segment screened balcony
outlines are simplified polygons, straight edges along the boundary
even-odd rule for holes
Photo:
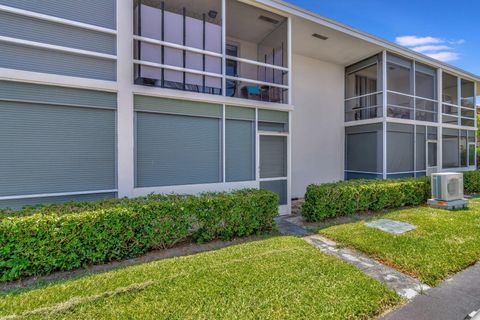
[[[224,96],[276,103],[288,103],[288,21],[285,17],[233,0],[222,1],[218,0],[193,1],[189,0],[136,0],[134,4],[134,52],[135,84]]]
[[[233,0],[227,2],[226,31],[226,96],[280,103],[286,103],[288,91],[288,23],[286,18],[270,12]]]
[[[189,1],[185,0],[139,0],[134,2],[134,50],[135,80],[136,84],[218,95],[222,94],[222,19],[221,15],[222,7],[220,0]]]

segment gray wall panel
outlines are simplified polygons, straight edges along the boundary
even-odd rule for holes
[[[116,80],[116,61],[110,60],[71,54],[55,51],[18,45],[14,44],[2,43],[0,53],[0,67],[12,69],[17,69],[38,72],[58,74],[62,75],[107,80]]]
[[[136,129],[136,187],[149,187],[192,184],[214,183],[222,181],[221,170],[221,120],[213,118],[197,117],[137,112]]]
[[[287,184],[287,180],[277,180],[275,181],[268,181],[260,182],[260,189],[262,189],[269,190],[278,194],[279,196],[279,205],[286,205],[288,202]]]
[[[0,4],[53,16],[76,21],[112,29],[116,29],[116,0],[81,0],[83,1],[74,0],[0,0]]]
[[[77,105],[84,106],[99,107],[112,109],[116,109],[117,101],[116,93],[105,92],[99,91],[73,88],[61,87],[10,81],[0,81],[0,101],[3,100],[25,101],[46,104]]]
[[[225,145],[226,151],[226,181],[229,182],[255,180],[255,139],[254,122],[250,121],[234,120],[226,120],[226,141]]]
[[[75,201],[81,202],[101,200],[104,199],[117,198],[117,193],[101,193],[99,194],[76,195],[66,196],[53,197],[37,198],[19,199],[11,200],[4,200],[0,201],[0,208],[4,208],[19,209],[26,206],[33,206],[43,204],[50,204],[63,203]]]
[[[111,110],[41,105],[21,103],[0,102],[0,196],[38,194],[116,189],[115,135],[115,112]]]
[[[5,12],[0,12],[0,35],[27,40],[44,43],[98,52],[115,55],[116,53],[116,39],[115,35],[108,34],[61,24],[23,16]]]

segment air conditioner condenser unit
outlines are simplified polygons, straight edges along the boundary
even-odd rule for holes
[[[451,173],[446,172],[442,173],[432,173],[431,178],[432,198],[428,202],[430,206],[439,208],[452,209],[458,209],[465,208],[468,204],[467,200],[464,199],[463,174],[461,173]]]

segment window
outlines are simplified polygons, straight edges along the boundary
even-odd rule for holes
[[[462,79],[461,82],[461,106],[464,107],[473,109],[475,106],[475,93],[474,84],[473,82]]]
[[[436,70],[430,67],[426,66],[422,64],[416,63],[415,66],[415,96],[435,100],[437,99],[436,80]]]
[[[346,98],[345,107],[346,111],[345,118],[346,121],[358,120],[374,118],[382,116],[382,95],[377,93],[382,91],[382,81],[380,56],[377,55],[346,68]]]

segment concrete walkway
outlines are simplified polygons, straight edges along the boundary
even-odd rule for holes
[[[340,259],[355,266],[371,277],[383,283],[387,286],[395,291],[401,296],[409,300],[425,292],[431,288],[427,285],[423,284],[416,279],[400,272],[390,267],[384,265],[368,257],[362,253],[352,249],[342,247],[338,247],[336,243],[319,235],[312,235],[304,238],[306,241],[325,253],[335,256]]]
[[[411,319],[418,320],[464,320],[466,316],[472,312],[480,309],[480,262],[478,264],[463,271],[457,274],[437,287],[430,290],[423,295],[418,296],[409,303],[399,309],[388,314],[381,318],[383,320],[407,320]]]
[[[351,249],[337,246],[335,242],[325,238],[317,234],[311,234],[302,224],[301,219],[297,216],[294,215],[290,216],[277,217],[277,225],[280,233],[286,235],[292,235],[301,237],[310,244],[326,254],[332,255],[344,261],[353,265],[371,277],[383,283],[395,291],[401,296],[409,300],[431,288],[427,285],[423,284],[416,279],[398,271],[370,258],[361,252]]]

